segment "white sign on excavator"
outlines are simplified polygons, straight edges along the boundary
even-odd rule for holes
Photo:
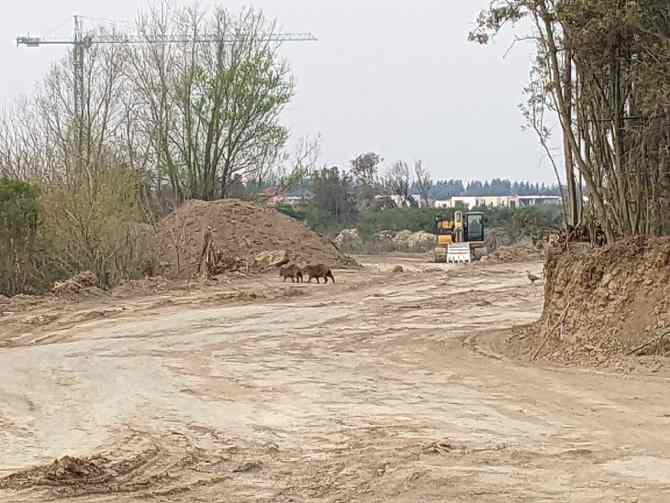
[[[447,251],[447,263],[471,263],[472,260],[470,243],[466,242],[462,243],[453,243],[448,246]]]

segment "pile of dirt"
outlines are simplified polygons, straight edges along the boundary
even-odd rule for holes
[[[436,238],[435,235],[424,231],[414,232],[404,230],[396,233],[393,239],[396,251],[405,252],[421,253],[431,250],[435,247]]]
[[[333,268],[357,267],[356,262],[338,250],[335,245],[307,228],[301,223],[270,208],[260,207],[251,203],[230,199],[214,202],[188,201],[175,212],[161,221],[159,228],[160,261],[168,264],[164,273],[167,277],[187,278],[196,275],[203,248],[203,236],[208,226],[212,227],[214,248],[223,263],[229,263],[237,269],[244,263],[248,269],[256,268],[256,259],[261,253],[286,251],[290,260],[301,264],[312,263],[323,263]]]
[[[494,227],[486,230],[485,245],[488,251],[492,252],[496,250],[500,247],[508,247],[514,245],[514,240],[510,232],[506,229],[502,227]]]
[[[99,485],[110,481],[113,477],[111,471],[106,469],[107,460],[103,458],[81,458],[66,456],[52,462],[51,464],[12,474],[0,480],[0,489],[22,489],[43,486],[54,488],[61,487],[80,487],[94,484]]]
[[[507,263],[524,262],[535,260],[540,260],[542,257],[542,250],[527,240],[526,240],[507,246],[499,246],[491,252],[490,249],[488,255],[482,259],[487,261]]]
[[[98,281],[96,274],[90,271],[84,271],[65,281],[61,282],[56,282],[52,290],[52,292],[56,297],[72,299],[76,298],[83,293],[91,293],[96,294],[98,293],[96,285],[97,285]]]
[[[545,297],[543,315],[532,340],[531,358],[549,359],[578,364],[605,364],[613,358],[624,355],[665,354],[670,348],[670,238],[637,238],[619,242],[606,247],[593,249],[587,245],[571,245],[567,251],[560,247],[548,249],[545,267]]]

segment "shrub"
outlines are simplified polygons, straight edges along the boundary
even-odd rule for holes
[[[34,255],[39,219],[38,188],[32,184],[3,177],[0,181],[0,293],[6,295],[14,295],[18,293],[31,293],[35,272]]]
[[[439,215],[453,219],[456,209],[406,208],[397,208],[380,210],[368,210],[362,213],[357,228],[362,239],[369,242],[376,233],[385,230],[397,231],[406,230],[414,232],[422,231],[434,233],[434,218]],[[561,208],[556,206],[538,206],[534,207],[513,209],[507,208],[479,208],[475,210],[484,212],[487,229],[502,228],[515,240],[524,237],[534,237],[541,236],[542,232],[548,228],[557,228],[561,226],[562,220]],[[466,212],[465,207],[460,210]]]
[[[399,231],[404,230],[408,230],[414,232],[423,231],[432,233],[434,230],[434,220],[436,215],[445,215],[453,217],[453,210],[439,210],[427,208],[397,208],[393,209],[385,209],[380,211],[370,210],[363,212],[357,227],[363,240],[370,240],[377,233],[383,230]]]
[[[306,211],[300,208],[296,208],[290,205],[286,204],[281,204],[276,207],[276,210],[285,215],[300,221],[305,221],[306,217]]]
[[[41,204],[43,219],[42,234],[50,259],[49,268],[58,277],[68,277],[83,271],[92,271],[98,276],[100,287],[110,287],[122,280],[141,277],[144,272],[153,268],[157,255],[155,234],[152,227],[143,224],[145,214],[138,198],[139,181],[134,171],[123,168],[110,168],[87,174],[85,178],[52,184],[44,189]]]

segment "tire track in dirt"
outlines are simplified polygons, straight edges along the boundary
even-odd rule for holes
[[[662,472],[670,452],[670,442],[665,437],[670,406],[665,383],[640,380],[612,380],[611,376],[555,372],[485,357],[473,351],[485,334],[538,317],[542,291],[526,285],[522,264],[391,274],[364,271],[337,275],[337,285],[307,287],[307,295],[293,299],[187,309],[170,307],[111,323],[94,322],[69,330],[67,342],[0,351],[0,368],[5,368],[4,393],[0,395],[7,445],[0,469],[10,475],[0,480],[0,500],[17,503],[75,498],[83,502],[145,500],[167,502],[216,501],[399,501],[633,501],[667,501],[670,481]],[[21,433],[13,425],[23,423],[29,428]],[[28,414],[25,403],[35,404]],[[409,266],[421,270],[417,260]]]

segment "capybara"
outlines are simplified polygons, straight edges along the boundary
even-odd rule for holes
[[[308,276],[308,282],[311,282],[311,278],[316,278],[318,284],[320,278],[324,278],[325,283],[327,283],[329,277],[334,284],[335,280],[333,274],[330,268],[323,264],[316,264],[314,265],[308,265],[303,268],[302,272]]]
[[[279,273],[280,277],[282,277],[285,282],[287,278],[291,278],[292,282],[303,282],[303,274],[301,268],[294,264],[289,264],[287,265],[281,266]]]

